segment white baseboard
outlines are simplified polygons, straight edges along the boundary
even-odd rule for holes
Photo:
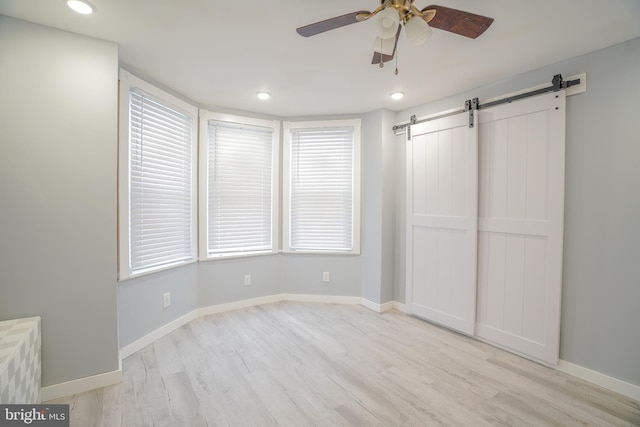
[[[365,298],[361,298],[360,305],[365,307],[376,312],[381,313],[388,311],[394,308],[394,302],[390,301],[382,304],[375,303]]]
[[[380,313],[381,313],[392,310],[395,306],[395,302],[393,301],[388,301],[388,302],[381,304],[380,307],[381,308]]]
[[[606,375],[560,359],[556,369],[557,369],[568,374],[626,396],[638,401],[640,401],[640,387]]]
[[[127,357],[157,340],[158,339],[172,332],[190,322],[198,317],[199,311],[195,310],[185,315],[184,315],[157,329],[130,344],[125,346],[120,350],[121,360]]]
[[[343,304],[361,304],[362,297],[325,295],[301,294],[285,294],[279,294],[255,298],[228,303],[218,304],[198,309],[198,317],[203,316],[231,311],[243,308],[247,308],[264,304],[275,303],[283,301],[309,302]]]
[[[317,295],[303,294],[281,294],[282,301],[313,302],[335,304],[344,304],[361,305],[376,312],[381,313],[390,310],[394,308],[394,301],[390,301],[386,303],[380,304],[374,302],[362,297],[352,296]]]
[[[122,370],[118,370],[83,378],[41,388],[41,400],[44,402],[85,392],[119,383],[122,381]]]
[[[305,294],[281,294],[282,300],[283,301],[310,302],[333,304],[352,304],[356,305],[361,303],[361,297],[349,296],[321,295]]]
[[[383,304],[377,304],[365,298],[354,296],[321,295],[309,294],[291,294],[286,293],[233,302],[214,305],[198,309],[198,316],[202,316],[230,311],[259,305],[284,301],[325,303],[330,304],[344,304],[361,305],[372,310],[380,313],[395,308],[395,302],[391,301]]]
[[[233,302],[213,305],[211,306],[199,308],[197,311],[198,317],[231,311],[243,308],[278,302],[282,301],[282,294],[277,295],[272,295]]]
[[[400,311],[408,314],[409,313],[409,309],[407,305],[405,303],[401,303],[396,301],[393,301],[393,308]]]

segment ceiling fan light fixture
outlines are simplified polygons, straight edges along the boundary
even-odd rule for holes
[[[380,53],[384,55],[392,55],[394,51],[396,38],[394,37],[385,39],[379,38],[381,37],[376,37],[374,44],[374,52]]]
[[[404,24],[407,37],[411,43],[414,47],[422,45],[424,43],[431,37],[432,31],[431,27],[421,18],[416,16],[414,16],[407,20]]]
[[[399,100],[403,98],[404,97],[404,93],[402,92],[394,92],[390,94],[391,99],[395,100]]]
[[[68,0],[67,3],[68,7],[78,13],[86,15],[92,14],[95,9],[90,3],[86,1],[74,0]]]
[[[268,100],[271,96],[271,94],[267,92],[257,92],[257,97],[261,100]]]
[[[400,17],[398,11],[392,7],[388,7],[378,14],[378,18],[376,22],[376,31],[379,38],[384,39],[392,38],[396,35],[397,29],[400,21]]]

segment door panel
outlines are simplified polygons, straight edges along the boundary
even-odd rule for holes
[[[564,183],[564,92],[558,92],[480,111],[479,162],[479,250],[477,316],[477,336],[551,364],[557,364],[559,341]]]
[[[475,292],[477,225],[477,127],[468,128],[468,114],[464,113],[411,127],[413,137],[407,144],[407,196],[408,201],[407,238],[407,300],[412,313],[464,333],[473,334],[475,322]]]

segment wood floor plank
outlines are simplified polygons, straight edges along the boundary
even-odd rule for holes
[[[289,302],[281,302],[198,318],[123,360],[123,380],[120,384],[53,401],[70,404],[71,426],[135,427],[140,426],[514,426],[640,426],[640,403],[539,364],[394,310],[380,315],[361,306]]]

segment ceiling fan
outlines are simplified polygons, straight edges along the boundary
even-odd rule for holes
[[[380,0],[380,4],[373,12],[363,11],[358,11],[328,19],[301,27],[296,30],[301,36],[308,37],[348,25],[368,20],[377,15],[376,30],[377,34],[372,64],[382,64],[393,59],[395,54],[400,33],[403,25],[406,34],[412,45],[417,46],[425,42],[431,36],[431,27],[450,32],[474,39],[481,35],[493,23],[493,18],[483,16],[460,10],[437,5],[432,5],[419,10],[414,4],[414,0]]]

